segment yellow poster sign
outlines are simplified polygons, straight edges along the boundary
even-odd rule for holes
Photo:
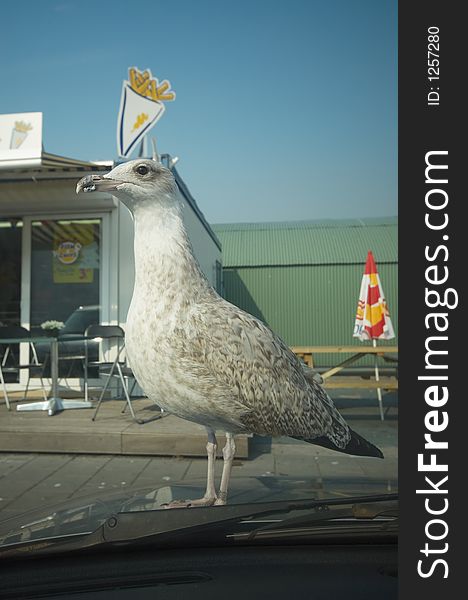
[[[81,269],[78,267],[61,265],[54,263],[54,271],[53,275],[54,283],[92,283],[93,281],[94,269]]]
[[[62,224],[54,231],[53,252],[53,279],[54,283],[62,283],[66,284],[75,283],[92,283],[94,279],[94,269],[98,267],[98,255],[97,244],[94,238],[94,229],[92,224],[84,223],[74,223],[72,224]]]

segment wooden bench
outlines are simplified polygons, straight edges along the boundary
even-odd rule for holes
[[[337,377],[324,380],[323,386],[328,389],[357,388],[373,389],[396,390],[398,389],[398,379],[391,377],[381,377],[379,381],[372,379],[366,379],[354,376],[355,377]]]

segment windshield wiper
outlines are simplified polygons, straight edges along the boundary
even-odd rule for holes
[[[260,526],[247,533],[236,533],[228,537],[236,541],[269,540],[280,537],[284,538],[298,535],[307,536],[341,535],[351,531],[354,536],[358,533],[384,533],[395,534],[398,530],[398,500],[394,498],[380,501],[353,503],[351,507],[343,508],[334,505],[330,511],[329,505],[319,506],[312,512],[285,519],[278,519]]]
[[[336,517],[354,517],[360,512],[374,515],[377,506],[397,500],[398,494],[379,495],[321,500],[278,501],[263,503],[177,509],[162,509],[140,512],[123,512],[110,516],[95,532],[52,538],[39,539],[4,546],[0,548],[0,558],[11,556],[36,556],[49,553],[60,553],[106,546],[111,547],[122,547],[142,543],[152,543],[175,535],[179,538],[202,532],[206,534],[221,530],[225,533],[227,527],[237,523],[248,523],[247,519],[256,519],[277,514],[286,514],[297,511],[314,511],[305,518],[303,514],[299,519],[307,518],[308,522],[327,520]],[[284,523],[293,521],[289,519]]]

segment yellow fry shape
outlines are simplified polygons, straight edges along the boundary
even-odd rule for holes
[[[158,99],[161,100],[166,100],[170,101],[175,99],[175,95],[174,92],[170,91],[169,90],[166,94],[166,90],[170,89],[170,84],[167,80],[163,80],[157,89]]]
[[[152,100],[156,101],[157,99],[157,86],[156,82],[153,78],[149,83],[147,92],[147,96],[151,98]]]
[[[150,98],[155,101],[162,100],[170,101],[175,99],[175,93],[170,90],[170,83],[166,79],[159,84],[157,78],[151,78],[149,70],[142,71],[141,73],[137,68],[133,67],[129,69],[129,82],[132,89],[140,95]]]

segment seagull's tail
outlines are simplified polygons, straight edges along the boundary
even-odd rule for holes
[[[317,445],[343,453],[358,456],[366,456],[380,458],[384,458],[384,456],[380,449],[369,442],[353,430],[349,429],[351,436],[350,440],[345,447],[341,448],[334,444],[334,442],[325,436],[314,438],[305,439],[303,438],[295,438],[297,439],[301,439],[306,442]]]

